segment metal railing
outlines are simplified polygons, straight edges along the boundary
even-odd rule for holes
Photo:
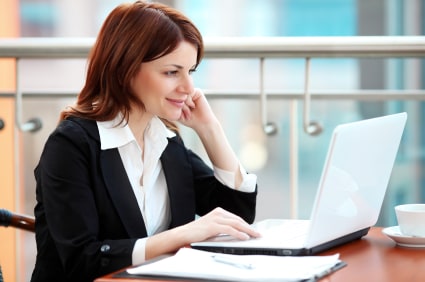
[[[357,36],[353,37],[229,37],[205,38],[205,58],[258,58],[260,62],[260,87],[259,91],[261,110],[261,120],[264,130],[268,134],[275,134],[276,126],[272,123],[267,121],[267,95],[288,99],[304,97],[304,130],[309,134],[317,134],[321,131],[318,124],[309,120],[311,94],[309,87],[310,65],[310,58],[366,58],[374,57],[403,58],[425,57],[425,36]],[[42,58],[46,59],[61,58],[86,58],[94,42],[95,38],[2,38],[0,42],[0,58],[17,58],[16,79],[16,126],[23,131],[37,131],[41,125],[40,121],[36,119],[26,123],[21,123],[22,94],[20,90],[19,75],[19,59],[28,58]],[[266,93],[264,86],[264,62],[265,58],[306,58],[304,93]],[[402,96],[405,99],[423,99],[425,92],[421,91],[371,91],[355,91],[351,93],[325,93],[313,94],[316,99],[350,99],[354,97],[358,99],[382,99],[382,95],[392,99]],[[232,94],[233,90],[226,90],[212,93],[206,90],[206,94],[219,98],[229,98],[237,96],[237,98],[252,98],[256,97],[255,93],[244,93]]]
[[[205,38],[205,58],[258,58],[260,62],[260,90],[251,92],[230,90],[210,91],[204,91],[209,98],[216,98],[259,99],[262,126],[265,133],[269,135],[276,133],[276,125],[267,119],[267,99],[287,99],[291,101],[290,128],[290,176],[291,210],[292,216],[296,217],[298,161],[297,148],[297,122],[296,101],[303,98],[303,127],[305,132],[311,135],[320,134],[321,128],[320,123],[310,120],[310,102],[312,95],[316,99],[345,99],[368,100],[380,100],[403,99],[425,100],[425,90],[358,90],[334,93],[328,92],[310,93],[309,83],[311,58],[425,58],[425,36],[355,36],[350,37],[233,37]],[[41,121],[36,118],[25,123],[21,122],[22,104],[22,95],[19,78],[19,60],[27,58],[42,58],[46,59],[65,58],[87,58],[95,38],[2,38],[0,42],[0,58],[13,58],[17,59],[16,76],[16,92],[2,95],[16,95],[15,116],[16,126],[23,131],[37,131],[41,126]],[[264,89],[264,61],[269,58],[305,58],[305,77],[303,93],[270,92]],[[28,93],[33,96],[52,95],[47,88],[45,93]],[[70,95],[70,93],[55,93],[55,95]]]
[[[205,57],[210,58],[240,58],[303,57],[423,57],[425,53],[425,36],[358,36],[350,37],[343,37],[229,37],[205,38]],[[86,58],[94,42],[94,38],[0,38],[0,57],[7,58]]]

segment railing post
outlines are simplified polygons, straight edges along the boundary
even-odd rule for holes
[[[290,196],[290,216],[294,219],[298,219],[298,196],[299,192],[298,185],[298,142],[299,144],[298,135],[298,103],[296,99],[290,101],[290,121],[289,144],[289,168]]]
[[[265,92],[264,79],[264,57],[260,57],[260,93],[261,119],[263,131],[268,135],[275,135],[277,132],[277,127],[275,123],[271,122],[268,121],[267,116],[267,96]]]
[[[19,72],[20,69],[19,66],[20,59],[18,57],[16,60],[16,90],[15,111],[15,119],[16,125],[18,129],[24,132],[35,132],[41,129],[42,127],[42,123],[40,119],[38,118],[33,118],[29,120],[25,123],[22,123],[21,119],[22,105],[22,93],[20,85]]]
[[[306,57],[305,72],[304,94],[304,111],[303,115],[304,119],[304,124],[303,126],[306,133],[312,136],[318,135],[322,132],[323,128],[322,127],[318,122],[310,120],[310,107],[311,97],[309,89],[310,80],[309,82],[310,74],[310,57]]]

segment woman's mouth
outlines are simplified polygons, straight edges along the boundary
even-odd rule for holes
[[[185,100],[178,99],[174,99],[168,98],[166,99],[172,104],[180,108],[182,108],[184,106]]]

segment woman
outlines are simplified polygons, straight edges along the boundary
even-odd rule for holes
[[[35,208],[36,223],[37,259],[31,281],[91,281],[97,277],[164,254],[173,252],[186,245],[222,233],[226,233],[243,240],[260,235],[247,224],[254,222],[257,190],[256,176],[245,172],[228,143],[223,130],[208,104],[203,92],[194,88],[191,74],[199,64],[203,54],[202,37],[194,25],[181,13],[164,5],[139,1],[131,4],[123,4],[114,9],[104,23],[90,55],[86,81],[75,105],[62,112],[60,123],[48,139],[35,172],[37,204]],[[200,138],[213,165],[213,170],[183,144],[175,121],[193,129]]]

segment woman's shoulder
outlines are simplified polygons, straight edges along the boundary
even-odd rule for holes
[[[99,134],[97,124],[95,120],[86,119],[77,117],[70,117],[61,121],[56,128],[52,135],[64,135],[71,138],[82,138],[83,136],[87,136],[99,142]]]

